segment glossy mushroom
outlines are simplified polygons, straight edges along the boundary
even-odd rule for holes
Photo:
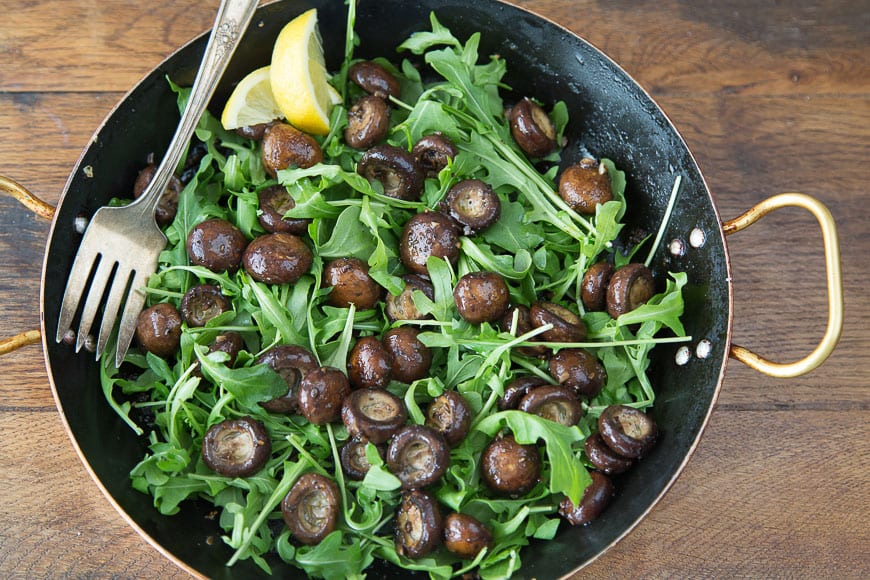
[[[610,279],[607,292],[607,311],[611,317],[616,318],[646,303],[655,294],[655,284],[650,269],[641,263],[632,263],[624,266],[615,271]]]
[[[406,274],[401,277],[405,285],[398,295],[387,293],[385,300],[385,313],[391,322],[399,320],[420,320],[428,317],[418,309],[413,298],[415,291],[419,291],[430,300],[434,301],[434,288],[429,280],[418,274]]]
[[[478,179],[465,179],[452,186],[440,206],[441,210],[463,226],[463,234],[470,235],[487,228],[493,224],[499,219],[501,210],[501,201],[490,185]]]
[[[306,473],[297,480],[281,503],[281,509],[284,522],[291,532],[293,538],[305,545],[316,545],[335,529],[341,508],[340,493],[335,483],[325,476],[318,473]]]
[[[417,559],[429,554],[439,546],[442,540],[443,526],[443,521],[438,504],[434,497],[422,491],[414,490],[403,494],[401,503],[396,514],[395,537],[395,545],[397,553],[408,558]]]
[[[278,232],[261,236],[252,241],[245,250],[243,258],[245,271],[256,281],[268,284],[286,284],[295,282],[310,270],[314,255],[300,237],[291,234]]]
[[[382,338],[382,343],[392,358],[392,378],[400,382],[409,383],[427,376],[432,362],[432,351],[420,341],[418,337],[420,331],[414,327],[406,326],[400,326],[387,331]]]
[[[261,142],[262,164],[269,175],[275,179],[278,171],[289,168],[307,168],[323,161],[323,154],[320,146],[314,138],[307,134],[286,123],[280,122],[274,124],[267,128]]]
[[[454,302],[461,317],[470,323],[477,324],[484,322],[495,322],[500,320],[510,305],[510,294],[509,289],[503,277],[499,273],[486,271],[487,272],[472,272],[464,275],[458,280],[453,292]]]
[[[411,155],[404,149],[388,144],[376,145],[365,152],[357,164],[357,173],[373,183],[379,183],[383,189],[384,194],[390,197],[412,201],[418,200],[423,190],[424,177],[422,172]]]
[[[504,386],[503,396],[499,398],[498,403],[499,410],[508,410],[517,409],[523,397],[532,389],[549,384],[545,379],[532,375],[526,376],[519,376],[512,379]]]
[[[378,96],[366,95],[357,100],[347,112],[347,125],[343,133],[344,140],[350,147],[361,150],[367,149],[384,140],[388,134],[390,109],[386,101]]]
[[[604,441],[599,431],[588,437],[584,443],[584,450],[589,461],[598,470],[607,475],[621,474],[631,468],[634,463],[633,459],[625,457],[612,450]]]
[[[654,420],[642,411],[638,409],[624,405],[610,405],[601,414],[598,421],[599,431],[603,440],[612,450],[625,457],[636,459],[643,457],[654,445],[658,436],[658,428]]]
[[[585,308],[590,311],[601,311],[605,310],[607,303],[607,291],[610,280],[615,270],[612,264],[604,261],[600,261],[589,267],[582,278],[581,283],[581,300]]]
[[[529,390],[520,401],[518,408],[521,411],[533,414],[565,426],[572,426],[577,424],[581,418],[583,413],[582,406],[574,393],[566,388],[549,385],[544,385]]]
[[[610,180],[604,164],[589,158],[585,158],[565,169],[559,178],[558,191],[560,196],[568,206],[578,213],[584,215],[594,215],[598,205],[603,204],[613,199]]]
[[[432,178],[437,178],[438,174],[457,156],[458,151],[454,143],[446,136],[439,132],[435,132],[421,138],[414,146],[411,152],[415,159],[418,165],[427,177]]]
[[[493,546],[493,535],[487,526],[470,515],[455,512],[448,515],[444,521],[444,546],[449,551],[463,559],[474,559],[484,547],[490,550]]]
[[[483,482],[493,491],[499,494],[512,497],[520,497],[532,490],[539,480],[541,474],[542,464],[541,456],[535,445],[526,445],[518,443],[512,435],[495,438],[484,450],[481,459],[481,473]]]
[[[341,417],[349,434],[353,437],[363,437],[375,444],[385,443],[404,425],[407,419],[407,411],[403,401],[388,391],[381,389],[358,389],[353,391],[345,399],[342,406]]]
[[[401,482],[402,488],[407,490],[424,488],[436,482],[446,471],[449,466],[450,450],[445,438],[436,430],[426,426],[408,425],[399,430],[392,438],[387,449],[386,462],[389,469]]]
[[[370,277],[368,264],[359,259],[350,257],[331,260],[323,267],[322,285],[327,288],[332,288],[326,300],[330,305],[341,308],[347,308],[353,303],[357,310],[372,309],[378,304],[383,293],[383,288]]]
[[[536,103],[526,97],[513,106],[510,113],[510,127],[512,136],[522,150],[526,152],[530,157],[537,158],[546,156],[556,148],[556,135],[554,126],[545,111]]]
[[[155,211],[155,218],[159,227],[164,227],[172,223],[177,213],[179,197],[183,188],[183,184],[177,176],[173,174],[170,178],[165,190],[161,196]],[[157,169],[156,165],[152,163],[141,170],[138,174],[133,187],[133,195],[134,199],[138,199],[143,193],[152,180]]]
[[[299,407],[303,416],[311,423],[317,425],[323,425],[339,420],[344,399],[349,395],[351,390],[347,377],[338,369],[330,367],[321,367],[306,374],[299,383]]]
[[[445,439],[449,446],[454,447],[460,443],[469,432],[472,418],[472,412],[466,399],[457,391],[446,390],[440,395],[434,398],[427,407],[425,425],[439,432]]]
[[[562,386],[571,390],[577,397],[592,398],[598,395],[606,383],[607,375],[604,367],[595,356],[585,349],[575,348],[563,349],[551,356],[548,364],[551,376]]]
[[[392,355],[376,336],[368,336],[359,339],[349,353],[347,365],[348,375],[351,385],[355,388],[385,388],[391,379],[392,371]]]
[[[179,346],[181,334],[182,316],[171,303],[158,303],[142,311],[137,318],[135,336],[139,344],[146,350],[160,357],[166,358],[174,354]]]
[[[460,239],[460,233],[452,219],[440,213],[434,212],[424,212],[415,215],[407,221],[403,228],[399,246],[401,262],[410,272],[422,275],[428,275],[427,261],[430,256],[440,257],[455,265],[459,257]]]
[[[208,321],[224,312],[229,311],[232,307],[230,299],[222,294],[218,286],[211,284],[201,284],[193,286],[183,295],[180,305],[180,309],[183,320],[191,327],[204,327]]]
[[[340,460],[343,471],[350,479],[357,481],[363,480],[371,467],[366,455],[366,449],[369,442],[364,438],[357,436],[350,439],[343,445],[340,451]],[[385,455],[385,451],[382,445],[375,445],[373,444],[382,460]]]
[[[282,232],[301,236],[307,233],[310,220],[306,219],[284,217],[286,213],[296,206],[295,200],[283,185],[273,185],[258,191],[258,199],[259,205],[258,220],[261,226],[268,232],[273,233]]]
[[[584,491],[579,505],[575,506],[567,496],[561,501],[558,512],[562,517],[572,525],[577,526],[585,525],[599,517],[608,504],[613,495],[614,487],[609,477],[597,471],[590,472],[592,482]]]
[[[236,419],[227,419],[210,427],[204,437],[201,449],[202,459],[206,466],[214,472],[226,477],[244,477],[257,472],[264,466],[271,454],[271,441],[265,426],[259,421],[251,417],[241,417]]]
[[[552,324],[552,328],[538,335],[538,340],[546,342],[583,342],[586,338],[586,328],[584,323],[578,315],[563,306],[550,302],[536,302],[529,308],[529,316],[533,327],[538,328],[548,324]]]
[[[317,360],[312,353],[303,347],[292,345],[278,345],[268,350],[257,359],[256,364],[266,364],[274,371],[280,375],[287,385],[287,390],[284,394],[269,401],[260,403],[266,410],[275,413],[296,413],[299,409],[299,384],[306,375],[320,366]]]
[[[216,273],[225,272],[235,272],[239,266],[248,241],[242,232],[228,221],[218,218],[212,218],[195,225],[188,234],[186,247],[191,264],[204,267]]]
[[[400,85],[396,77],[391,73],[382,65],[373,61],[358,61],[349,67],[348,72],[348,79],[361,88],[370,94],[382,99],[386,99],[391,96],[396,98],[400,98]]]

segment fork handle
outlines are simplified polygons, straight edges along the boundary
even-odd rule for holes
[[[141,196],[129,206],[140,208],[143,215],[153,216],[160,198],[165,190],[198,123],[200,118],[206,107],[241,38],[248,26],[258,4],[258,0],[222,0],[198,71],[186,105],[175,133],[150,183]]]

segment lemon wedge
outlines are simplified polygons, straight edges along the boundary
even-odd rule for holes
[[[250,73],[235,87],[224,108],[221,118],[221,123],[225,129],[230,130],[269,122],[284,116],[272,95],[270,66],[266,66]]]
[[[281,31],[274,45],[271,63],[271,83],[272,93],[280,111],[290,124],[307,133],[325,136],[329,131],[329,116],[333,106],[341,101],[340,95],[328,82],[321,40],[317,26],[317,9],[310,9],[288,23]]]

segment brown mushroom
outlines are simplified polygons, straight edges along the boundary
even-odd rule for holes
[[[311,423],[317,425],[323,425],[339,420],[344,399],[350,394],[351,389],[346,376],[338,369],[330,367],[321,367],[306,374],[299,384],[299,407],[304,417]]]
[[[195,225],[188,234],[186,246],[190,261],[193,265],[202,266],[214,272],[218,273],[226,271],[235,272],[238,268],[245,250],[248,243],[247,239],[242,232],[228,221],[218,218],[212,218]]]
[[[607,291],[610,280],[615,270],[612,264],[602,261],[594,264],[587,269],[581,281],[581,299],[585,308],[590,311],[601,311],[605,310],[607,303]]]
[[[549,385],[544,385],[529,390],[527,394],[523,396],[518,407],[519,411],[527,412],[569,427],[577,424],[581,418],[583,413],[582,406],[574,393],[565,388]]]
[[[449,217],[437,212],[424,212],[415,215],[407,221],[403,229],[399,245],[401,261],[406,268],[415,274],[428,275],[427,261],[430,256],[440,257],[454,265],[458,262],[460,243],[459,232],[454,222]]]
[[[407,411],[402,400],[384,389],[358,389],[353,391],[346,397],[342,406],[341,416],[349,434],[353,437],[363,437],[375,444],[385,443],[402,427],[407,419]]]
[[[605,367],[588,350],[577,348],[569,348],[561,350],[550,358],[549,363],[550,374],[560,385],[569,389],[578,397],[585,398],[592,398],[598,395],[606,383],[607,377]]]
[[[544,157],[556,148],[556,135],[554,126],[545,111],[536,103],[528,98],[524,98],[511,108],[510,119],[510,125],[511,133],[520,148],[533,158]]]
[[[191,327],[203,327],[211,319],[231,309],[232,305],[230,300],[222,294],[218,286],[211,284],[199,284],[191,287],[183,296],[180,304],[180,308],[183,320]]]
[[[413,298],[414,291],[420,291],[430,300],[434,300],[434,288],[429,280],[418,274],[407,274],[402,276],[404,286],[399,295],[388,293],[385,300],[385,313],[391,322],[399,320],[420,320],[427,317],[417,307]]]
[[[373,61],[359,61],[350,66],[348,70],[348,79],[361,88],[370,94],[385,99],[391,96],[396,98],[400,98],[400,85],[396,77],[383,66]]]
[[[296,413],[299,409],[299,384],[306,375],[320,366],[313,354],[303,347],[292,345],[280,345],[270,348],[257,359],[256,364],[264,364],[280,375],[287,385],[287,391],[280,396],[261,404],[266,410],[275,413]]]
[[[164,227],[170,224],[174,219],[177,213],[179,197],[183,189],[182,182],[177,176],[173,174],[159,200],[155,213],[155,218],[159,227]],[[152,180],[157,169],[156,165],[151,163],[140,171],[134,183],[133,192],[134,199],[138,199],[143,193]]]
[[[298,235],[306,235],[310,219],[294,218],[285,218],[285,214],[296,206],[295,200],[283,185],[273,185],[258,191],[258,199],[259,205],[258,220],[260,224],[267,232],[274,233],[280,232]]]
[[[374,146],[366,151],[360,159],[357,165],[357,173],[365,178],[371,183],[379,183],[383,189],[384,195],[399,199],[413,201],[418,200],[423,190],[424,182],[424,176],[414,159],[405,149],[387,144]]]
[[[282,501],[281,508],[283,519],[295,539],[306,545],[316,545],[335,529],[341,508],[339,491],[335,483],[325,476],[317,473],[306,473],[299,478]]]
[[[389,130],[389,118],[390,110],[388,105],[384,99],[377,96],[367,95],[357,100],[348,111],[348,122],[343,134],[345,142],[352,148],[363,150],[369,148],[385,139]]]
[[[500,199],[489,184],[477,179],[465,179],[452,186],[441,204],[441,210],[463,226],[463,234],[471,235],[490,226],[499,219],[501,206]]]
[[[566,168],[560,177],[558,187],[559,194],[568,206],[578,213],[585,215],[594,215],[597,206],[612,200],[611,183],[604,164],[588,158],[584,159]]]
[[[444,519],[444,544],[447,550],[464,559],[473,559],[485,548],[489,549],[493,548],[493,536],[488,527],[470,515],[458,513],[451,513]]]
[[[257,472],[264,466],[271,454],[271,441],[265,426],[259,421],[251,417],[241,417],[237,419],[227,419],[210,427],[204,437],[201,448],[202,458],[206,466],[214,472],[226,477],[244,477]]]
[[[356,388],[385,388],[390,380],[392,372],[392,355],[376,336],[366,336],[357,341],[349,354],[347,363],[348,377],[352,386]]]
[[[369,276],[369,266],[361,260],[356,258],[339,258],[330,261],[323,267],[322,286],[332,288],[327,300],[330,305],[341,308],[349,308],[353,303],[357,310],[373,309],[378,303],[383,293],[383,288]]]
[[[614,487],[609,477],[597,471],[589,472],[593,482],[584,490],[580,504],[576,506],[566,496],[559,505],[559,514],[572,525],[577,526],[587,524],[597,518],[607,506],[613,494]]]
[[[432,351],[418,339],[419,329],[407,326],[393,328],[385,333],[382,339],[383,344],[392,357],[392,378],[400,382],[409,383],[427,376],[429,371],[432,360]]]
[[[623,314],[631,311],[644,304],[654,295],[655,285],[651,271],[642,263],[630,263],[616,270],[610,280],[607,292],[607,312],[613,318],[617,318]]]
[[[459,392],[447,390],[430,402],[426,412],[425,425],[437,431],[443,435],[449,446],[454,447],[460,443],[469,432],[472,418],[472,413],[467,401]]]
[[[494,322],[500,320],[509,307],[510,301],[510,295],[508,287],[503,277],[497,273],[487,271],[485,272],[473,272],[466,274],[459,279],[454,289],[453,295],[455,304],[461,317],[472,324],[478,324],[484,322]]]
[[[173,305],[168,303],[158,303],[142,311],[138,316],[135,334],[138,343],[146,350],[160,357],[166,358],[173,355],[177,350],[180,342],[182,319],[181,315]]]
[[[432,484],[442,477],[449,466],[450,453],[448,445],[443,436],[436,430],[426,426],[414,425],[408,425],[399,430],[392,438],[387,450],[386,463],[389,469],[401,482],[402,488],[407,490],[423,488]]]
[[[281,232],[261,236],[252,241],[245,250],[243,257],[245,271],[256,281],[271,284],[286,284],[295,282],[310,270],[313,259],[312,252],[299,236]]]
[[[550,302],[536,302],[529,308],[529,316],[533,327],[538,328],[548,324],[554,325],[551,329],[541,333],[536,338],[541,341],[550,342],[583,342],[586,338],[586,326],[579,316],[563,306]]]
[[[532,490],[539,480],[542,467],[542,462],[540,454],[536,447],[530,444],[526,445],[520,444],[511,435],[494,439],[484,450],[481,459],[481,473],[484,483],[492,490],[500,494],[518,498]]]
[[[658,436],[658,428],[654,420],[642,411],[638,409],[624,405],[609,405],[601,414],[598,421],[599,431],[603,440],[612,450],[621,455],[633,459],[638,459],[644,456],[654,445]]]
[[[340,459],[343,471],[351,479],[357,481],[362,481],[371,467],[366,455],[366,450],[368,441],[365,438],[357,436],[350,439],[343,445],[340,451]],[[374,446],[382,460],[385,455],[385,451],[382,445],[375,445]]]
[[[453,160],[456,156],[458,152],[456,147],[452,141],[440,132],[435,132],[421,138],[413,147],[412,153],[418,165],[427,177],[432,178],[437,178],[438,174],[447,166],[449,161]]]
[[[599,431],[588,437],[584,444],[584,449],[588,459],[598,470],[607,475],[619,474],[625,472],[634,464],[634,460],[623,456],[612,450],[604,441]]]
[[[443,520],[436,500],[430,495],[422,491],[414,490],[403,494],[401,503],[396,514],[395,539],[396,550],[399,555],[413,559],[418,559],[430,553],[439,546],[442,540],[443,526]]]
[[[286,123],[278,122],[270,126],[265,132],[261,142],[262,163],[268,174],[273,178],[277,177],[277,171],[289,168],[307,168],[323,161],[323,154],[320,146],[313,137]]]

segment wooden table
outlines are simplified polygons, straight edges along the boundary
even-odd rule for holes
[[[827,203],[839,224],[847,317],[839,348],[823,367],[801,378],[781,380],[764,377],[732,361],[722,393],[697,452],[671,491],[633,533],[583,572],[592,577],[869,577],[870,569],[870,437],[868,405],[870,378],[870,301],[867,290],[870,261],[870,170],[870,11],[864,1],[660,0],[656,1],[530,0],[516,2],[572,29],[609,54],[643,85],[666,111],[694,151],[724,218],[733,217],[767,196],[786,191],[803,191]],[[0,1],[0,173],[14,178],[51,203],[56,203],[71,167],[104,117],[127,90],[175,48],[210,27],[218,1],[184,0],[162,3],[78,0]],[[0,388],[0,577],[172,578],[186,576],[135,533],[100,494],[75,455],[55,408],[38,345],[4,356]],[[825,329],[824,267],[818,229],[810,215],[786,209],[730,240],[735,288],[735,341],[779,360],[795,360],[812,348]],[[0,315],[3,336],[38,327],[39,276],[48,224],[5,197],[0,200]]]

